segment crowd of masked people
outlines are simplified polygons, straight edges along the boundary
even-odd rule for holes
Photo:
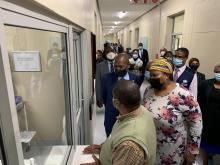
[[[105,107],[105,112],[104,125],[107,138],[103,144],[99,145],[96,144],[85,147],[84,154],[99,154],[99,158],[93,155],[94,162],[89,164],[118,165],[183,165],[192,165],[196,160],[197,156],[201,150],[204,165],[209,165],[213,164],[213,155],[220,154],[220,135],[218,131],[220,127],[217,122],[220,118],[220,64],[213,66],[213,78],[206,80],[205,75],[197,71],[200,65],[199,59],[195,58],[189,58],[190,54],[188,49],[183,47],[176,50],[174,54],[164,48],[160,50],[160,57],[154,59],[149,62],[148,51],[143,48],[143,44],[139,43],[137,49],[120,52],[115,48],[116,44],[104,44],[104,51],[97,51],[96,88],[96,93],[97,107]],[[190,62],[187,64],[188,58]]]

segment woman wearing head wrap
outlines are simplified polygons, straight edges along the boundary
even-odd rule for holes
[[[199,152],[199,147],[201,135],[202,127],[202,118],[199,105],[192,95],[187,89],[180,87],[180,85],[176,83],[171,81],[169,78],[173,71],[172,66],[166,59],[157,59],[153,60],[149,69],[150,73],[150,77],[149,81],[152,88],[146,90],[144,96],[144,105],[152,114],[155,122],[157,133],[157,148],[156,165],[173,165],[192,164],[195,160],[196,156]]]

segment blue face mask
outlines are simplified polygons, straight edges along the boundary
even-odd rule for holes
[[[215,78],[219,83],[220,81],[220,73],[215,73]]]
[[[150,72],[149,71],[145,71],[144,76],[145,79],[149,79],[150,77]]]
[[[173,63],[175,67],[178,67],[182,65],[183,64],[183,60],[177,58],[173,58]]]

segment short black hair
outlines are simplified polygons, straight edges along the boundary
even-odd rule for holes
[[[188,58],[189,54],[189,50],[186,48],[183,47],[179,48],[175,51],[178,51],[183,52],[186,58]]]
[[[143,43],[140,42],[138,45],[139,46],[143,46]]]
[[[131,109],[136,107],[140,105],[140,101],[141,99],[139,87],[135,82],[128,80],[119,80],[115,85],[113,89],[113,94],[114,98],[120,100],[118,101],[126,107],[126,108]]]

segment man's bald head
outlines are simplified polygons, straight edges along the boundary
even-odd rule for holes
[[[115,57],[114,69],[115,67],[115,72],[119,72],[123,70],[128,70],[129,66],[129,58],[127,54],[126,53],[122,53],[118,55]]]
[[[139,86],[135,83],[133,81],[123,80],[119,80],[115,85],[113,89],[113,95],[114,99],[117,99],[122,105],[128,109],[133,110],[135,107],[140,106],[140,101],[141,97],[140,95]]]
[[[124,63],[129,64],[129,58],[128,54],[124,53],[122,53],[118,54],[115,58],[115,62],[119,62],[119,61]]]

